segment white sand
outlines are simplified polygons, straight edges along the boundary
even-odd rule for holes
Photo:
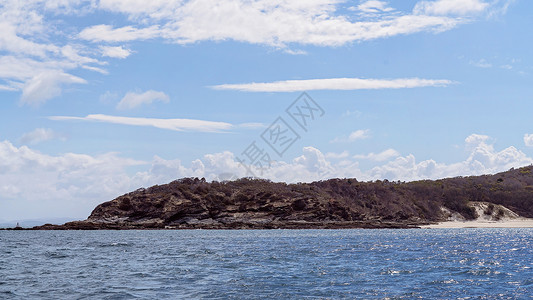
[[[443,222],[436,224],[421,226],[423,228],[533,228],[533,219],[519,218],[521,219],[515,219],[499,221],[491,221],[479,220],[469,221],[451,221]]]
[[[468,221],[461,215],[455,212],[453,212],[441,206],[441,208],[444,214],[448,215],[448,221],[442,222],[436,224],[421,226],[423,228],[533,228],[533,218],[527,218],[521,217],[517,214],[509,209],[501,205],[486,203],[488,202],[471,202],[469,205],[475,209],[478,216],[479,217],[475,220]],[[489,205],[493,206],[492,214],[487,215],[485,212]],[[497,217],[497,212],[501,211],[501,215]]]

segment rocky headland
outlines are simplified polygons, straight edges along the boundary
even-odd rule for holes
[[[483,218],[496,221],[511,217],[522,218],[533,218],[533,184],[532,165],[493,175],[488,175],[408,182],[377,181],[360,182],[355,179],[333,179],[309,183],[288,184],[248,178],[224,182],[209,182],[196,178],[185,178],[162,185],[139,189],[97,206],[86,220],[56,225],[46,224],[32,229],[207,229],[342,228],[412,228],[452,220],[472,220]]]

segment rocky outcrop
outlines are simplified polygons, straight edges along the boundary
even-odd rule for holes
[[[187,178],[145,189],[140,189],[99,205],[93,211],[87,220],[67,223],[63,225],[44,225],[33,229],[185,229],[200,228],[204,229],[283,228],[408,228],[447,220],[452,214],[468,220],[479,217],[479,208],[487,215],[498,216],[491,203],[501,204],[526,217],[533,216],[533,181],[531,166],[494,175],[446,179],[434,181],[400,182],[379,181],[371,182],[359,182],[354,179],[334,179],[312,183],[288,184],[255,179],[243,179],[227,182],[207,182],[203,179]],[[484,201],[482,205],[471,205],[471,203]]]

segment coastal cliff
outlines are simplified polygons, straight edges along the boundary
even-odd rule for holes
[[[97,206],[86,220],[67,223],[63,225],[42,225],[33,229],[206,229],[329,228],[410,228],[457,218],[472,220],[484,215],[496,220],[512,214],[523,217],[533,217],[533,182],[532,165],[493,175],[488,175],[408,182],[375,181],[369,182],[360,182],[355,179],[333,179],[309,183],[288,184],[248,178],[225,182],[209,182],[196,178],[184,178],[167,184],[154,186],[146,189],[142,188]]]

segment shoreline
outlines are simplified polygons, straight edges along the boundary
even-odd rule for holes
[[[177,224],[173,226],[160,223],[99,223],[84,221],[67,222],[62,225],[57,225],[47,224],[30,228],[1,228],[0,230],[192,230],[196,229],[211,230],[240,230],[257,229],[261,230],[266,229],[397,229],[420,228],[421,224],[409,222],[396,222],[362,221],[340,222],[295,222],[253,223],[239,222],[224,224]]]
[[[24,231],[45,230],[136,230],[208,230],[242,230],[289,229],[449,229],[472,228],[533,228],[533,218],[528,219],[522,218],[520,219],[515,219],[499,221],[475,220],[471,221],[446,221],[433,224],[400,224],[396,223],[368,224],[341,223],[331,224],[333,223],[306,225],[298,224],[300,226],[295,226],[296,224],[292,224],[288,226],[246,226],[242,226],[206,227],[201,226],[197,227],[193,226],[174,227],[166,226],[162,227],[140,226],[79,226],[47,225],[30,228],[0,228],[0,230],[20,230]]]
[[[521,219],[514,219],[499,221],[476,220],[470,221],[448,221],[437,223],[438,224],[423,225],[419,226],[423,229],[435,229],[458,228],[533,228],[533,219],[519,218]]]

